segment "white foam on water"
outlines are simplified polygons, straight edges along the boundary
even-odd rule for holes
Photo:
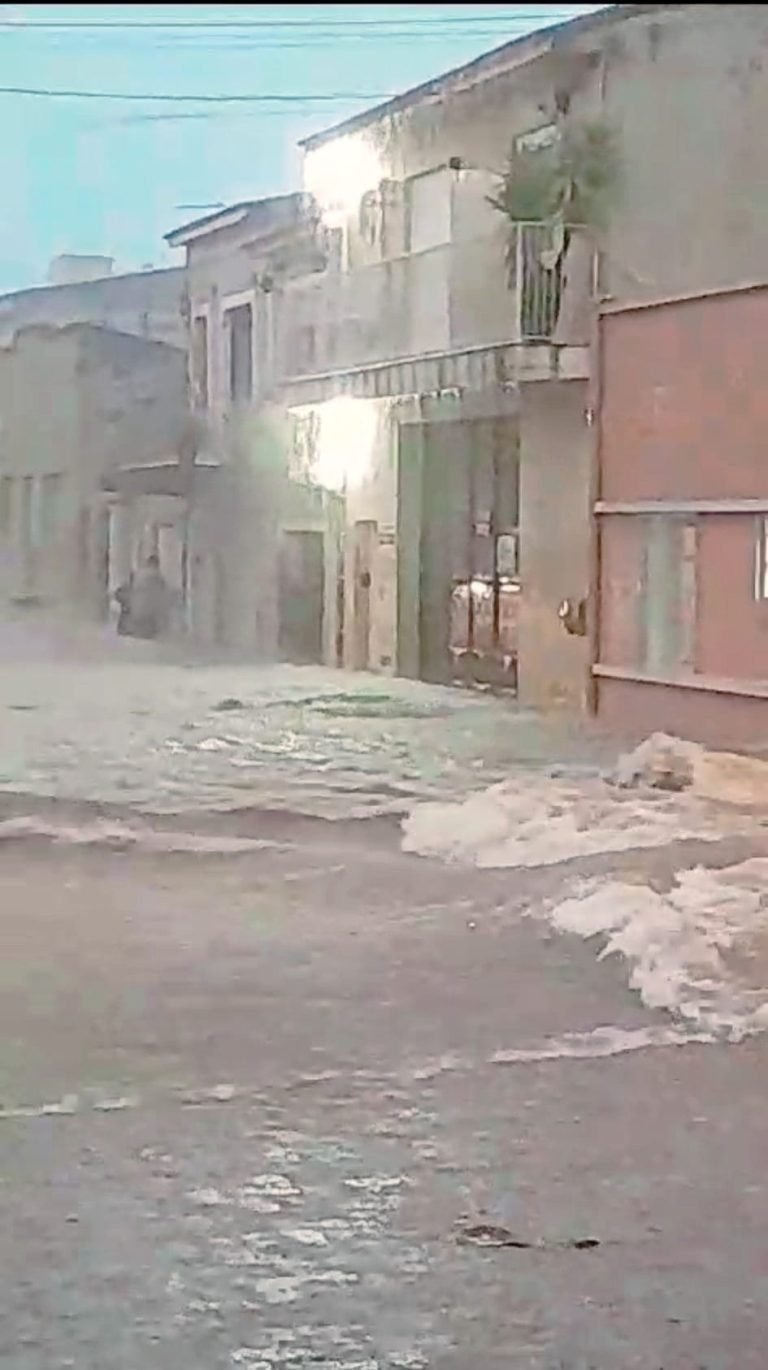
[[[654,1026],[630,1029],[604,1025],[585,1032],[565,1033],[538,1046],[497,1050],[489,1059],[490,1064],[513,1065],[562,1060],[582,1060],[601,1059],[643,1050],[711,1043],[715,1040],[712,1036],[699,1032],[686,1031],[672,1026]]]
[[[564,899],[546,908],[545,914],[559,931],[602,940],[600,959],[617,954],[629,964],[629,983],[649,1008],[664,1009],[702,1032],[734,1040],[768,1029],[768,858],[755,858],[717,871],[701,867],[679,872],[668,892],[611,879],[584,881]]]
[[[549,777],[523,774],[487,789],[459,803],[435,802],[417,805],[403,822],[403,850],[425,856],[436,856],[448,861],[483,868],[526,868],[550,865],[571,859],[639,848],[655,848],[683,838],[714,841],[744,825],[734,812],[722,814],[692,795],[618,792],[597,778],[570,785]]]

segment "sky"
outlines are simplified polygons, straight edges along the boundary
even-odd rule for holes
[[[213,206],[298,188],[302,172],[298,140],[520,35],[601,6],[578,4],[479,4],[101,5],[0,5],[0,104],[5,132],[0,148],[3,203],[0,218],[0,292],[43,283],[51,257],[63,252],[101,253],[115,258],[116,271],[168,265],[179,259],[164,246],[163,234]],[[235,95],[250,98],[229,103],[209,98]]]

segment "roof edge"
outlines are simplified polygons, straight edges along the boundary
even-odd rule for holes
[[[512,66],[521,66],[542,56],[561,44],[591,31],[636,17],[663,11],[687,8],[684,3],[648,3],[644,4],[611,4],[593,12],[538,29],[503,44],[458,67],[452,69],[395,97],[299,141],[299,146],[305,151],[311,151],[340,136],[354,132],[376,121],[445,93],[455,84],[483,79],[485,71],[490,76],[504,57],[510,57]]]
[[[47,283],[31,286],[22,287],[16,290],[0,292],[0,310],[6,305],[23,297],[63,291],[82,290],[97,290],[108,285],[118,284],[130,280],[183,274],[184,267],[180,265],[170,265],[168,266],[113,274],[91,280],[78,282],[65,282],[54,284]]]
[[[297,206],[305,193],[300,190],[256,199],[235,203],[183,225],[164,235],[164,240],[172,247],[183,246],[189,243],[239,225],[254,211],[295,201]]]

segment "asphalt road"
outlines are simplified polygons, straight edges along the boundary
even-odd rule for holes
[[[256,846],[237,855],[61,845],[17,839],[0,842],[0,1205],[0,1357],[7,1370],[217,1370],[232,1366],[458,1370],[697,1370],[765,1370],[768,1326],[767,1049],[761,1038],[736,1046],[679,1045],[667,1020],[644,1010],[626,988],[620,967],[525,915],[563,880],[562,869],[466,873],[402,854],[393,825],[253,820]]]

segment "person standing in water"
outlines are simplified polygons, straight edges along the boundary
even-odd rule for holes
[[[170,590],[161,572],[159,558],[154,554],[147,558],[144,568],[137,573],[130,588],[129,597],[129,631],[132,635],[143,638],[155,638],[162,635],[167,629],[170,615]]]

